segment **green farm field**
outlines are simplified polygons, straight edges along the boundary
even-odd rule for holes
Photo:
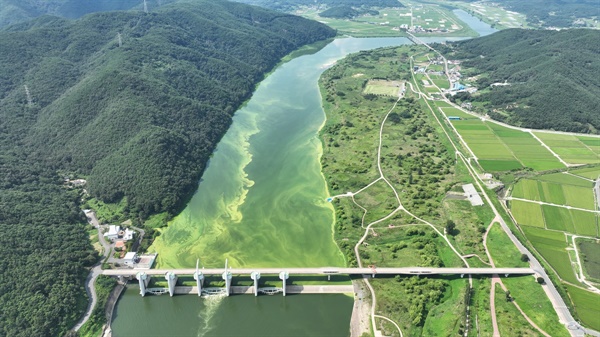
[[[452,124],[477,157],[480,165],[485,171],[504,171],[528,167],[538,171],[564,168],[563,164],[549,151],[540,144],[530,133],[512,129],[493,123],[488,122],[463,112],[456,108],[441,107],[440,110],[447,116],[454,116],[461,117],[461,120],[452,120]]]
[[[582,241],[578,241],[578,248],[580,252],[586,274],[590,277],[596,280],[600,280],[600,254],[598,254],[600,251],[600,242],[583,239]]]
[[[566,250],[567,244],[564,233],[559,232],[549,231],[544,229],[525,226],[521,228],[535,248],[553,268],[563,280],[576,284],[579,284],[572,269],[569,256]]]
[[[570,173],[573,174],[589,179],[595,180],[599,178],[600,178],[600,166],[595,166],[597,167],[588,167],[580,169],[571,170]]]
[[[363,92],[365,94],[371,94],[389,96],[397,97],[400,90],[400,86],[399,82],[394,82],[378,80],[370,80],[367,84]]]
[[[339,33],[356,37],[372,37],[377,36],[381,37],[406,36],[406,33],[398,28],[402,25],[411,25],[411,11],[409,7],[399,8],[385,8],[379,10],[379,15],[361,15],[352,19],[346,19],[326,18],[318,16],[321,9],[313,7],[305,7],[293,13],[298,15],[321,22],[339,31]],[[413,17],[412,24],[416,26],[421,26],[425,29],[434,30],[430,32],[419,32],[415,34],[418,36],[477,36],[477,33],[459,19],[449,10],[440,6],[434,5],[420,5],[420,7],[413,9]]]
[[[541,205],[535,203],[527,202],[516,200],[512,200],[510,203],[511,212],[519,224],[526,226],[531,226],[536,227],[545,228],[544,218],[542,214]]]
[[[600,295],[569,285],[565,285],[566,288],[574,304],[577,315],[581,320],[584,325],[596,330],[600,330],[600,320],[597,318],[600,317],[600,306],[597,304],[600,303]]]
[[[539,132],[535,132],[535,135],[539,138],[565,161],[571,164],[592,164],[600,162],[600,152],[597,150],[600,145],[600,138],[579,136],[562,134],[555,134]]]
[[[539,176],[534,179],[522,179],[517,182],[513,188],[512,197],[545,202],[552,204],[570,206],[594,211],[595,209],[593,190],[593,184],[591,181],[566,174],[559,173]]]

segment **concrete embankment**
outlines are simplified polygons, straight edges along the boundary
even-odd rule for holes
[[[289,294],[326,294],[343,293],[354,294],[354,287],[351,285],[292,285],[286,287],[286,292]],[[254,294],[254,286],[231,286],[231,294]],[[174,294],[198,294],[198,289],[194,286],[176,286]]]

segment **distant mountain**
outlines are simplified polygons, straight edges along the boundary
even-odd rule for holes
[[[493,118],[524,127],[551,129],[565,131],[591,133],[600,133],[600,75],[600,30],[574,29],[559,31],[550,31],[509,29],[481,38],[453,43],[445,51],[448,58],[464,60],[463,67],[474,68],[476,74],[480,74],[480,89],[484,89],[494,82],[509,82],[511,86],[496,86],[489,92],[466,97],[457,95],[457,99],[485,102]],[[509,114],[494,112],[494,108]]]
[[[93,196],[106,201],[126,200],[128,214],[136,222],[158,212],[177,213],[192,195],[211,154],[231,123],[233,114],[252,93],[256,85],[285,55],[303,45],[334,36],[335,31],[319,23],[294,16],[233,2],[200,0],[191,3],[170,4],[147,14],[139,10],[90,14],[76,21],[49,16],[9,26],[0,32],[0,257],[0,336],[62,336],[85,308],[83,283],[89,266],[97,259],[91,247],[83,215],[79,209],[80,193],[62,186],[62,178],[68,175],[89,180],[86,188]]]

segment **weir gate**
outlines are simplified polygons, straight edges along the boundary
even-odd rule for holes
[[[286,282],[290,274],[299,275],[369,275],[374,278],[378,275],[417,275],[421,276],[436,275],[476,275],[522,275],[539,274],[530,268],[438,268],[416,267],[382,268],[377,267],[357,268],[328,267],[318,268],[254,268],[250,269],[238,268],[234,269],[228,268],[226,261],[225,268],[198,269],[198,263],[195,269],[175,269],[171,270],[155,269],[142,270],[128,269],[111,269],[102,271],[102,275],[113,276],[123,276],[130,277],[135,276],[139,282],[142,297],[147,293],[164,293],[169,292],[170,296],[174,295],[178,275],[192,275],[196,282],[198,297],[203,293],[217,292],[227,295],[231,294],[231,282],[233,275],[249,275],[254,282],[254,295],[257,296],[259,292],[266,293],[276,293],[281,292],[286,296]],[[283,288],[268,288],[258,289],[258,283],[261,275],[278,275],[283,283]],[[221,275],[225,283],[225,288],[212,288],[203,290],[204,275]],[[148,288],[151,277],[159,275],[163,276],[167,281],[168,288]]]

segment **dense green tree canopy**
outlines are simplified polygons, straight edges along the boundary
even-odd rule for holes
[[[444,50],[449,58],[464,60],[463,67],[474,69],[479,76],[479,88],[484,89],[494,82],[509,82],[510,86],[498,86],[482,94],[458,98],[465,100],[486,102],[490,114],[493,118],[526,127],[588,133],[598,133],[600,129],[600,115],[597,110],[600,105],[600,41],[600,30],[575,29],[560,31],[549,31],[510,29],[481,38],[454,43]]]
[[[97,260],[97,254],[92,250],[79,206],[82,191],[69,189],[62,185],[63,174],[88,178],[88,192],[102,200],[114,201],[127,197],[127,210],[134,219],[142,219],[155,212],[177,212],[191,196],[215,146],[231,123],[232,115],[251,94],[256,85],[286,54],[303,45],[334,36],[335,32],[324,25],[297,17],[237,3],[207,0],[168,5],[147,14],[139,11],[96,13],[75,21],[48,16],[0,29],[0,226],[0,336],[60,336],[75,323],[86,305],[83,284],[89,266]]]

